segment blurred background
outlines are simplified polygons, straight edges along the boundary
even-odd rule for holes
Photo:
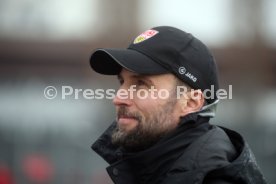
[[[117,82],[115,77],[102,76],[91,71],[89,64],[89,58],[94,48],[101,47],[126,47],[140,33],[154,26],[163,25],[175,26],[193,34],[209,46],[216,58],[219,71],[221,88],[228,89],[229,84],[233,86],[233,98],[228,100],[222,100],[219,105],[217,116],[211,122],[236,130],[242,134],[250,145],[263,172],[269,183],[276,183],[276,120],[276,20],[276,0],[169,0],[138,0],[80,0],[76,1],[68,0],[0,0],[0,184],[36,184],[40,183],[67,184],[79,183],[86,184],[111,184],[105,170],[106,163],[90,149],[91,145],[109,125],[114,118],[114,111],[111,100],[84,99],[80,94],[78,100],[71,96],[63,100],[60,93],[62,86],[71,86],[75,89],[117,88]],[[48,86],[55,86],[58,92],[56,99],[50,100],[44,97],[44,89]]]

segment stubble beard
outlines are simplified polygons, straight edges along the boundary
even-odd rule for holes
[[[148,114],[148,117],[143,116],[138,112],[129,112],[126,106],[119,107],[117,114],[120,115],[128,115],[134,117],[138,122],[137,126],[131,130],[127,131],[123,128],[121,128],[117,123],[117,127],[114,130],[112,136],[112,143],[123,148],[128,151],[135,152],[144,150],[150,147],[156,143],[164,136],[176,128],[176,124],[174,119],[172,118],[172,114],[176,103],[176,99],[171,99],[161,107],[158,107],[154,113]]]

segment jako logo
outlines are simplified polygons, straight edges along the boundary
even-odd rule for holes
[[[179,69],[178,70],[181,75],[185,74],[186,72],[186,68],[184,67],[179,67]]]
[[[196,80],[198,79],[189,72],[188,72],[184,75],[193,81],[194,82],[198,81]]]
[[[189,72],[188,73],[185,67],[179,67],[178,72],[180,73],[178,74],[184,75],[184,73],[186,77],[187,77],[194,82],[198,81],[197,80],[197,78]]]

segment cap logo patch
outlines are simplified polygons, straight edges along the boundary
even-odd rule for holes
[[[178,70],[179,74],[183,75],[188,78],[195,83],[197,80],[197,79],[192,73],[188,72],[187,72],[186,68],[181,66],[181,67],[178,68]]]
[[[136,37],[133,43],[136,44],[146,40],[154,36],[159,33],[158,31],[154,30],[148,30],[144,32],[143,33]]]

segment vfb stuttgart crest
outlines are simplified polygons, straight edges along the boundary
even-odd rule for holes
[[[144,32],[143,33],[136,37],[133,43],[136,44],[146,40],[154,36],[159,32],[155,30],[148,30]]]

